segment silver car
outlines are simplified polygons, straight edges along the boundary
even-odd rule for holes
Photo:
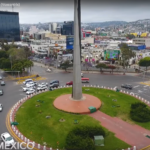
[[[0,104],[0,112],[2,112],[3,108],[2,104]]]
[[[2,76],[0,76],[0,80],[2,80]]]
[[[1,81],[1,86],[4,86],[5,84],[5,82],[3,81]]]

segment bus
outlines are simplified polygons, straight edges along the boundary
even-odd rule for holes
[[[89,83],[89,78],[82,78],[81,81],[82,79],[82,83]]]

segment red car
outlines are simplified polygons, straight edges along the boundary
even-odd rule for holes
[[[71,82],[67,82],[66,85],[73,85],[73,81],[69,81]]]

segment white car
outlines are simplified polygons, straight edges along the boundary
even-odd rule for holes
[[[32,79],[27,79],[22,83],[25,84],[26,84],[30,82],[34,82],[33,81]]]
[[[2,112],[3,108],[2,104],[0,104],[0,112]]]
[[[42,83],[37,86],[48,86],[48,83],[42,82],[44,83]]]
[[[47,86],[38,86],[37,89],[37,91],[43,90],[47,89]]]
[[[0,80],[2,80],[2,76],[0,76]]]
[[[81,75],[82,78],[84,76],[82,72]]]
[[[3,142],[4,142],[6,147],[11,147],[14,143],[15,142],[11,135],[9,133],[5,132],[6,133],[1,134],[1,138]]]
[[[35,89],[35,84],[32,82],[28,83],[26,85],[27,88],[34,87]]]
[[[31,89],[27,91],[26,94],[29,95],[34,93],[36,91],[33,89]]]
[[[28,87],[30,88],[26,87],[23,87],[23,91],[26,92],[29,90],[33,89],[33,87]]]

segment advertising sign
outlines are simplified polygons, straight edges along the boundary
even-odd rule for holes
[[[105,50],[104,53],[104,59],[107,60],[118,60],[120,52],[119,50]]]
[[[67,36],[66,39],[66,49],[69,50],[73,50],[74,41],[74,37],[72,36]]]

